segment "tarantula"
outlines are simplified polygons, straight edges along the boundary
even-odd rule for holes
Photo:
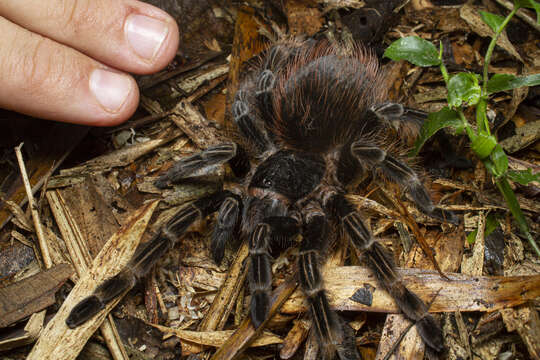
[[[341,228],[375,274],[382,288],[389,292],[405,315],[415,323],[426,344],[436,352],[443,349],[442,333],[424,302],[406,288],[398,276],[392,254],[374,238],[357,209],[346,198],[346,187],[363,173],[372,172],[404,187],[410,197],[424,213],[441,220],[456,223],[456,215],[434,206],[418,175],[396,155],[391,153],[387,144],[406,129],[415,126],[422,114],[386,100],[382,81],[384,76],[375,57],[360,45],[349,49],[323,41],[291,39],[279,42],[269,49],[261,60],[260,68],[246,79],[235,94],[231,112],[241,138],[235,142],[224,142],[178,162],[155,182],[159,188],[183,179],[206,167],[227,162],[244,185],[241,193],[225,190],[195,201],[185,207],[150,241],[139,248],[127,269],[108,280],[73,309],[67,320],[69,327],[75,327],[84,322],[115,297],[135,284],[196,220],[218,212],[210,248],[217,264],[224,256],[225,244],[237,233],[249,243],[249,285],[251,292],[250,315],[254,326],[258,327],[267,317],[272,279],[270,245],[302,234],[298,258],[298,279],[307,298],[316,332],[327,354],[337,353],[341,359],[358,359],[356,351],[345,346],[343,321],[330,309],[319,268],[322,253],[335,232],[332,227]],[[247,150],[253,154],[251,162],[246,160]]]

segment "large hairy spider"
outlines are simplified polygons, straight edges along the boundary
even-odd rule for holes
[[[298,278],[307,298],[315,329],[326,354],[338,354],[341,359],[358,359],[357,351],[344,347],[343,322],[330,308],[325,292],[319,266],[322,254],[338,228],[347,235],[355,249],[361,253],[382,287],[391,294],[405,315],[415,323],[426,344],[436,352],[443,349],[442,333],[424,302],[406,288],[398,276],[392,254],[374,238],[357,209],[346,198],[346,187],[363,173],[372,172],[404,187],[410,197],[424,213],[444,221],[457,222],[455,215],[435,207],[416,173],[389,150],[388,144],[400,139],[397,135],[418,121],[418,113],[386,100],[382,82],[384,74],[380,71],[377,60],[360,45],[348,50],[328,42],[285,40],[271,47],[262,59],[260,69],[243,82],[236,94],[232,106],[232,114],[242,140],[217,145],[178,162],[155,183],[161,188],[178,181],[205,167],[227,162],[244,186],[241,194],[225,190],[196,201],[183,208],[150,242],[140,246],[127,269],[107,281],[74,308],[66,322],[71,328],[83,323],[117,295],[134,285],[195,221],[217,211],[218,215],[211,243],[212,255],[218,264],[223,258],[225,245],[237,233],[250,244],[249,285],[251,292],[250,314],[254,326],[258,327],[268,315],[272,275],[269,248],[274,242],[302,234],[298,260]],[[254,155],[251,162],[246,161],[246,150]]]

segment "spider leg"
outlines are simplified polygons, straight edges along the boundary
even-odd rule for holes
[[[269,124],[272,122],[271,114],[273,113],[273,107],[272,103],[273,99],[272,92],[275,84],[276,78],[273,72],[268,69],[264,69],[259,75],[257,79],[257,88],[255,96],[260,107],[262,116],[266,123]]]
[[[315,213],[308,217],[303,230],[303,240],[301,244],[298,260],[298,264],[299,282],[305,294],[306,294],[316,333],[322,344],[324,344],[321,350],[325,353],[330,353],[337,351],[340,359],[360,359],[355,344],[350,344],[346,340],[341,320],[335,312],[330,309],[329,303],[324,290],[322,276],[319,269],[319,254],[325,249],[326,245],[328,226],[326,216],[321,213]],[[330,357],[330,354],[325,354],[324,358]]]
[[[132,288],[140,278],[144,277],[163,255],[167,252],[195,221],[217,211],[219,206],[230,199],[237,199],[237,196],[228,191],[222,191],[197,200],[185,207],[174,216],[160,232],[149,241],[141,245],[137,248],[133,257],[122,271],[97,287],[93,294],[80,301],[71,311],[66,321],[67,327],[74,328],[86,322],[117,297]]]
[[[265,321],[269,310],[272,277],[271,266],[271,257],[269,253],[270,244],[276,239],[289,238],[298,232],[298,225],[296,220],[285,216],[273,216],[264,219],[262,223],[257,224],[249,239],[249,250],[250,264],[248,276],[251,293],[251,303],[250,305],[251,317],[254,327],[257,328]]]
[[[339,218],[353,245],[358,251],[363,253],[369,267],[373,272],[381,285],[394,299],[399,307],[408,318],[415,322],[419,333],[426,344],[436,351],[442,351],[443,345],[442,332],[432,316],[428,312],[428,307],[420,298],[405,287],[396,271],[396,267],[392,255],[386,248],[376,241],[356,210],[340,193],[328,198],[327,205]]]
[[[246,90],[239,90],[236,94],[231,109],[234,120],[243,136],[261,153],[270,147],[271,143],[264,127],[264,124],[256,120],[253,108],[251,104]]]
[[[159,177],[154,183],[156,187],[163,188],[167,187],[171,183],[175,183],[182,179],[191,175],[195,172],[209,166],[225,163],[235,157],[239,151],[238,146],[234,143],[228,142],[213,146],[201,152],[183,159],[177,162],[164,174]]]
[[[271,282],[272,276],[271,271],[270,256],[268,251],[270,232],[270,226],[267,224],[258,224],[251,236],[249,243],[250,264],[249,277],[249,282],[252,296],[250,305],[252,322],[257,329],[265,319],[269,310],[269,295],[271,288]]]
[[[273,46],[269,51],[262,66],[262,70],[257,77],[256,82],[256,87],[255,98],[261,111],[262,118],[269,125],[273,124],[273,119],[270,115],[274,113],[273,106],[273,92],[276,82],[276,74],[282,69],[286,68],[287,65],[294,61],[295,57],[298,53],[298,48],[290,45],[285,45]]]
[[[124,270],[111,278],[106,280],[104,283],[97,287],[93,294],[83,299],[74,306],[66,320],[66,325],[72,329],[82,325],[104,308],[107,303],[111,302],[115,298],[124,292],[132,288],[136,284],[136,279],[133,273],[129,270]]]
[[[384,103],[375,105],[370,108],[369,112],[381,121],[389,125],[397,130],[403,125],[413,127],[417,131],[418,131],[427,117],[427,113],[422,111],[405,107],[402,104],[390,102],[384,102]]]
[[[396,158],[388,154],[383,150],[375,146],[358,141],[353,143],[350,148],[351,153],[361,162],[380,169],[390,180],[395,182],[406,188],[413,201],[416,203],[423,212],[430,216],[449,223],[458,224],[460,219],[452,212],[435,207],[426,189],[422,184],[417,174],[407,165]]]
[[[218,211],[217,222],[215,226],[211,241],[211,251],[214,261],[218,264],[220,264],[224,255],[225,245],[231,238],[238,223],[241,205],[241,197],[234,195],[225,198]]]

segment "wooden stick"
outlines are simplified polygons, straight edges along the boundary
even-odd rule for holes
[[[53,264],[51,258],[41,223],[39,216],[38,210],[36,205],[32,193],[32,189],[28,177],[25,165],[22,154],[21,149],[24,143],[22,143],[17,147],[14,148],[15,152],[21,172],[21,176],[24,184],[28,199],[28,202],[32,217],[42,256],[45,267],[47,269],[51,268]]]
[[[293,292],[297,286],[296,282],[290,279],[274,290],[270,302],[270,309],[266,320],[257,328],[254,327],[249,316],[246,317],[238,329],[234,333],[212,357],[211,360],[229,360],[238,359],[243,352],[254,340],[261,333],[269,319],[276,313]]]

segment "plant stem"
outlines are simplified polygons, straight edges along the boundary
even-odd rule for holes
[[[460,118],[463,124],[465,130],[471,142],[475,139],[476,136],[474,132],[470,126],[462,110],[460,109],[458,112]]]
[[[497,30],[492,38],[485,56],[483,72],[483,89],[482,94],[487,97],[488,68],[492,54],[499,36],[502,32],[510,20],[515,14],[520,7],[515,5],[514,4],[514,8],[508,15],[501,24]]]
[[[482,96],[476,110],[477,125],[479,133],[485,132],[489,135],[491,135],[489,125],[486,114],[487,103],[487,99],[488,69],[495,46],[498,38],[510,20],[515,14],[519,8],[516,4],[513,9],[504,20],[499,27],[492,38],[487,50],[484,61],[483,73],[482,92]]]
[[[446,68],[444,64],[441,59],[440,70],[443,76],[444,82],[445,80],[446,87],[448,87],[449,77],[449,75]]]
[[[506,203],[507,203],[512,214],[516,220],[519,228],[522,233],[528,240],[531,245],[539,258],[540,256],[540,249],[534,240],[529,230],[526,220],[520,207],[516,197],[505,176],[501,176],[500,178],[496,179],[496,184],[499,190],[505,199]]]
[[[443,78],[445,82],[446,87],[448,88],[449,76],[448,72],[444,64],[443,57],[442,59],[443,50],[443,46],[442,41],[439,41],[439,54],[440,66],[440,70],[442,74]]]
[[[487,100],[488,68],[498,38],[509,22],[521,6],[514,3],[514,7],[501,24],[492,38],[487,50],[484,62],[483,72],[482,97],[476,109],[477,122],[479,133],[484,129],[490,135],[490,130],[486,114]],[[536,253],[540,258],[540,249],[533,238],[529,230],[528,225],[515,195],[505,175],[496,178],[495,182],[498,188],[507,203],[512,214],[516,220],[519,228],[523,235],[526,237]]]
[[[483,96],[481,96],[476,108],[476,116],[478,132],[481,133],[487,133],[487,135],[491,135],[489,124],[487,118],[486,112],[487,108],[487,97]]]

